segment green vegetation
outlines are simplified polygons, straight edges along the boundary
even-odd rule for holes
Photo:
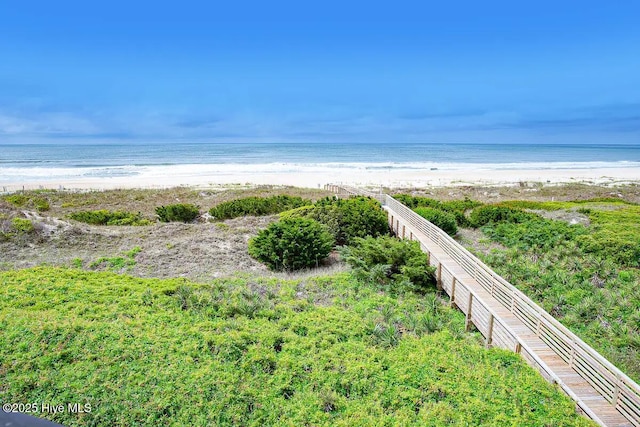
[[[636,381],[640,380],[640,310],[640,275],[637,270],[640,247],[640,206],[616,203],[612,206],[604,204],[562,202],[564,208],[574,209],[578,206],[589,206],[587,213],[591,221],[591,226],[569,225],[565,222],[545,219],[535,214],[518,211],[506,211],[504,206],[485,211],[484,217],[501,218],[500,222],[489,221],[482,229],[488,237],[510,248],[506,250],[495,250],[482,258],[497,272],[537,301],[548,311]]]
[[[520,235],[531,235],[522,231],[526,228],[538,228],[537,239],[532,243],[526,243],[525,246],[533,246],[538,243],[541,247],[553,247],[559,240],[568,239],[575,240],[584,252],[609,259],[623,267],[640,267],[640,206],[617,199],[598,198],[589,200],[572,202],[549,202],[509,201],[494,205],[486,205],[474,210],[471,215],[471,223],[477,227],[492,223],[523,223],[521,227],[510,225],[501,225],[502,230],[488,229],[489,236],[510,247],[518,243],[508,236],[516,236],[516,240],[527,238]],[[547,221],[543,226],[541,217],[533,213],[523,211],[522,209],[531,209],[553,211],[562,209],[581,213],[588,216],[591,224],[587,231],[579,226],[569,230],[561,221]]]
[[[392,297],[345,274],[294,281],[251,277],[218,280],[207,286],[181,280],[140,279],[121,275],[44,267],[0,273],[0,377],[2,402],[76,402],[92,405],[90,414],[57,413],[45,416],[66,426],[251,425],[315,425],[319,426],[376,425],[402,426],[487,425],[544,425],[583,426],[594,425],[574,412],[574,404],[514,354],[503,350],[482,348],[476,335],[463,333],[464,315],[440,303],[434,293],[422,296],[408,293]]]
[[[292,211],[284,212],[280,217],[287,218],[303,217],[313,219],[327,226],[334,237],[337,245],[347,245],[353,243],[355,238],[370,236],[374,237],[387,234],[389,231],[386,214],[382,209],[379,202],[367,197],[353,197],[346,199],[342,199],[334,197],[328,197],[319,200],[312,206],[306,206]]]
[[[134,213],[122,211],[94,210],[96,211],[81,211],[73,212],[68,215],[69,218],[78,221],[94,225],[137,226],[143,226],[150,225],[153,223],[147,219],[143,218],[141,213]]]
[[[414,209],[415,212],[444,231],[449,235],[453,236],[458,232],[456,217],[450,213],[442,210],[426,207],[419,207]]]
[[[94,269],[99,267],[106,266],[108,270],[115,272],[121,272],[129,270],[136,265],[135,256],[143,250],[137,246],[126,252],[122,256],[114,257],[101,257],[90,264],[90,268]],[[78,268],[82,266],[82,261],[74,261],[74,267]]]
[[[551,211],[565,209],[571,209],[586,206],[609,206],[636,206],[638,205],[618,198],[605,198],[601,197],[586,200],[570,201],[546,201],[542,202],[538,201],[534,201],[514,200],[501,202],[500,205],[506,206],[519,209],[542,210]]]
[[[32,220],[15,217],[11,221],[11,225],[14,233],[21,234],[26,234],[33,233],[35,230]]]
[[[515,223],[520,223],[539,218],[539,216],[533,213],[526,212],[522,209],[514,208],[500,204],[495,205],[484,205],[477,208],[472,211],[470,217],[470,224],[474,227],[480,227],[489,224],[493,224],[502,222]]]
[[[257,236],[249,240],[249,254],[265,264],[273,270],[297,270],[305,268],[317,267],[329,254],[334,244],[334,239],[324,226],[313,220],[305,218],[289,218],[272,224],[267,228],[259,232]]]
[[[392,196],[397,200],[401,202],[411,209],[422,208],[429,208],[446,212],[453,215],[455,217],[457,225],[461,227],[465,227],[469,226],[469,221],[465,215],[466,212],[477,207],[482,205],[482,203],[465,197],[464,199],[459,200],[441,201],[430,198],[410,195],[406,194],[399,194]]]
[[[585,252],[595,254],[614,261],[622,266],[633,267],[640,267],[640,206],[627,206],[614,210],[600,210],[592,209],[586,212],[591,222],[591,233],[580,237],[578,241]]]
[[[18,193],[14,193],[2,197],[2,199],[16,207],[24,207],[31,208],[35,209],[40,212],[48,211],[50,209],[50,205],[47,199],[35,193],[27,195]]]
[[[428,265],[428,259],[426,254],[422,252],[417,241],[399,240],[388,236],[378,237],[356,238],[353,245],[341,248],[341,256],[354,270],[355,277],[363,281],[377,285],[392,293],[403,293],[408,291],[423,292],[434,287],[433,275],[435,269]]]
[[[526,250],[549,250],[560,244],[574,239],[588,232],[582,225],[570,225],[565,222],[545,219],[537,216],[533,216],[523,222],[504,222],[494,223],[482,229],[484,233],[494,240],[506,246]]]
[[[354,197],[347,199],[328,197],[317,201],[314,205],[301,206],[281,213],[279,222],[272,224],[249,242],[249,254],[266,264],[273,270],[294,270],[318,266],[320,261],[326,258],[334,244],[342,245],[353,243],[359,238],[367,236],[378,236],[389,232],[386,217],[378,201],[364,197]]]
[[[4,214],[0,214],[0,242],[13,240],[16,238],[24,238],[36,233],[36,229],[33,222],[29,219],[18,217],[5,216]]]
[[[156,207],[155,212],[158,217],[160,222],[182,222],[187,223],[196,219],[199,215],[199,207],[192,204],[172,204],[170,205]]]
[[[311,204],[311,200],[300,198],[302,197],[283,195],[279,195],[268,197],[248,197],[224,202],[210,209],[209,214],[217,220],[227,219],[250,215],[251,216],[261,216],[275,214],[298,207]]]

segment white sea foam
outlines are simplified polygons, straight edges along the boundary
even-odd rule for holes
[[[235,175],[270,175],[300,173],[341,174],[364,173],[431,173],[437,171],[458,171],[462,172],[485,171],[535,171],[609,169],[619,169],[640,168],[640,162],[620,161],[616,162],[542,162],[520,163],[475,163],[395,162],[348,162],[308,163],[218,164],[195,164],[136,166],[131,165],[107,167],[25,167],[8,166],[0,167],[0,183],[8,184],[21,182],[71,180],[93,178],[98,179],[124,177],[147,179],[175,177],[215,177]]]

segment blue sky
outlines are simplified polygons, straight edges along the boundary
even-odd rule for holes
[[[640,1],[518,1],[359,2],[339,1],[305,2],[207,2],[111,1],[107,2],[6,0],[0,3],[0,142],[218,141],[391,142],[502,142],[506,143],[561,142],[640,143]]]

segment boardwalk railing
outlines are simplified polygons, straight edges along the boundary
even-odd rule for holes
[[[544,342],[558,356],[586,381],[610,404],[634,426],[640,426],[640,386],[521,292],[474,256],[442,230],[423,218],[391,196],[368,192],[349,187],[331,185],[326,188],[339,194],[350,195],[366,195],[377,199],[390,211],[389,224],[399,237],[414,238],[414,231],[425,236],[458,265],[481,287],[485,295],[466,284],[464,279],[456,279],[460,274],[447,269],[440,260],[430,259],[430,264],[437,267],[438,282],[461,310],[467,314],[467,323],[472,322],[485,337],[487,345],[510,349],[520,354],[548,380],[557,384],[573,399],[584,413],[602,425],[608,425],[560,377],[548,364],[543,361],[527,343],[526,335],[534,335]],[[529,328],[527,332],[515,331],[504,318],[503,312],[509,312]],[[499,311],[484,301],[487,294],[501,303],[502,307]],[[420,241],[421,247],[426,252],[433,252]],[[411,231],[407,233],[406,224]]]

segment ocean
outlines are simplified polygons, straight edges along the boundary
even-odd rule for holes
[[[324,143],[127,143],[94,144],[75,143],[71,144],[0,144],[0,184],[25,184],[45,180],[50,181],[89,178],[133,177],[150,173],[160,176],[187,170],[194,172],[212,170],[223,173],[244,172],[264,173],[293,172],[300,170],[320,170],[338,173],[345,169],[368,170],[480,170],[635,168],[640,167],[640,145],[592,144],[515,144],[357,143],[348,144]]]

